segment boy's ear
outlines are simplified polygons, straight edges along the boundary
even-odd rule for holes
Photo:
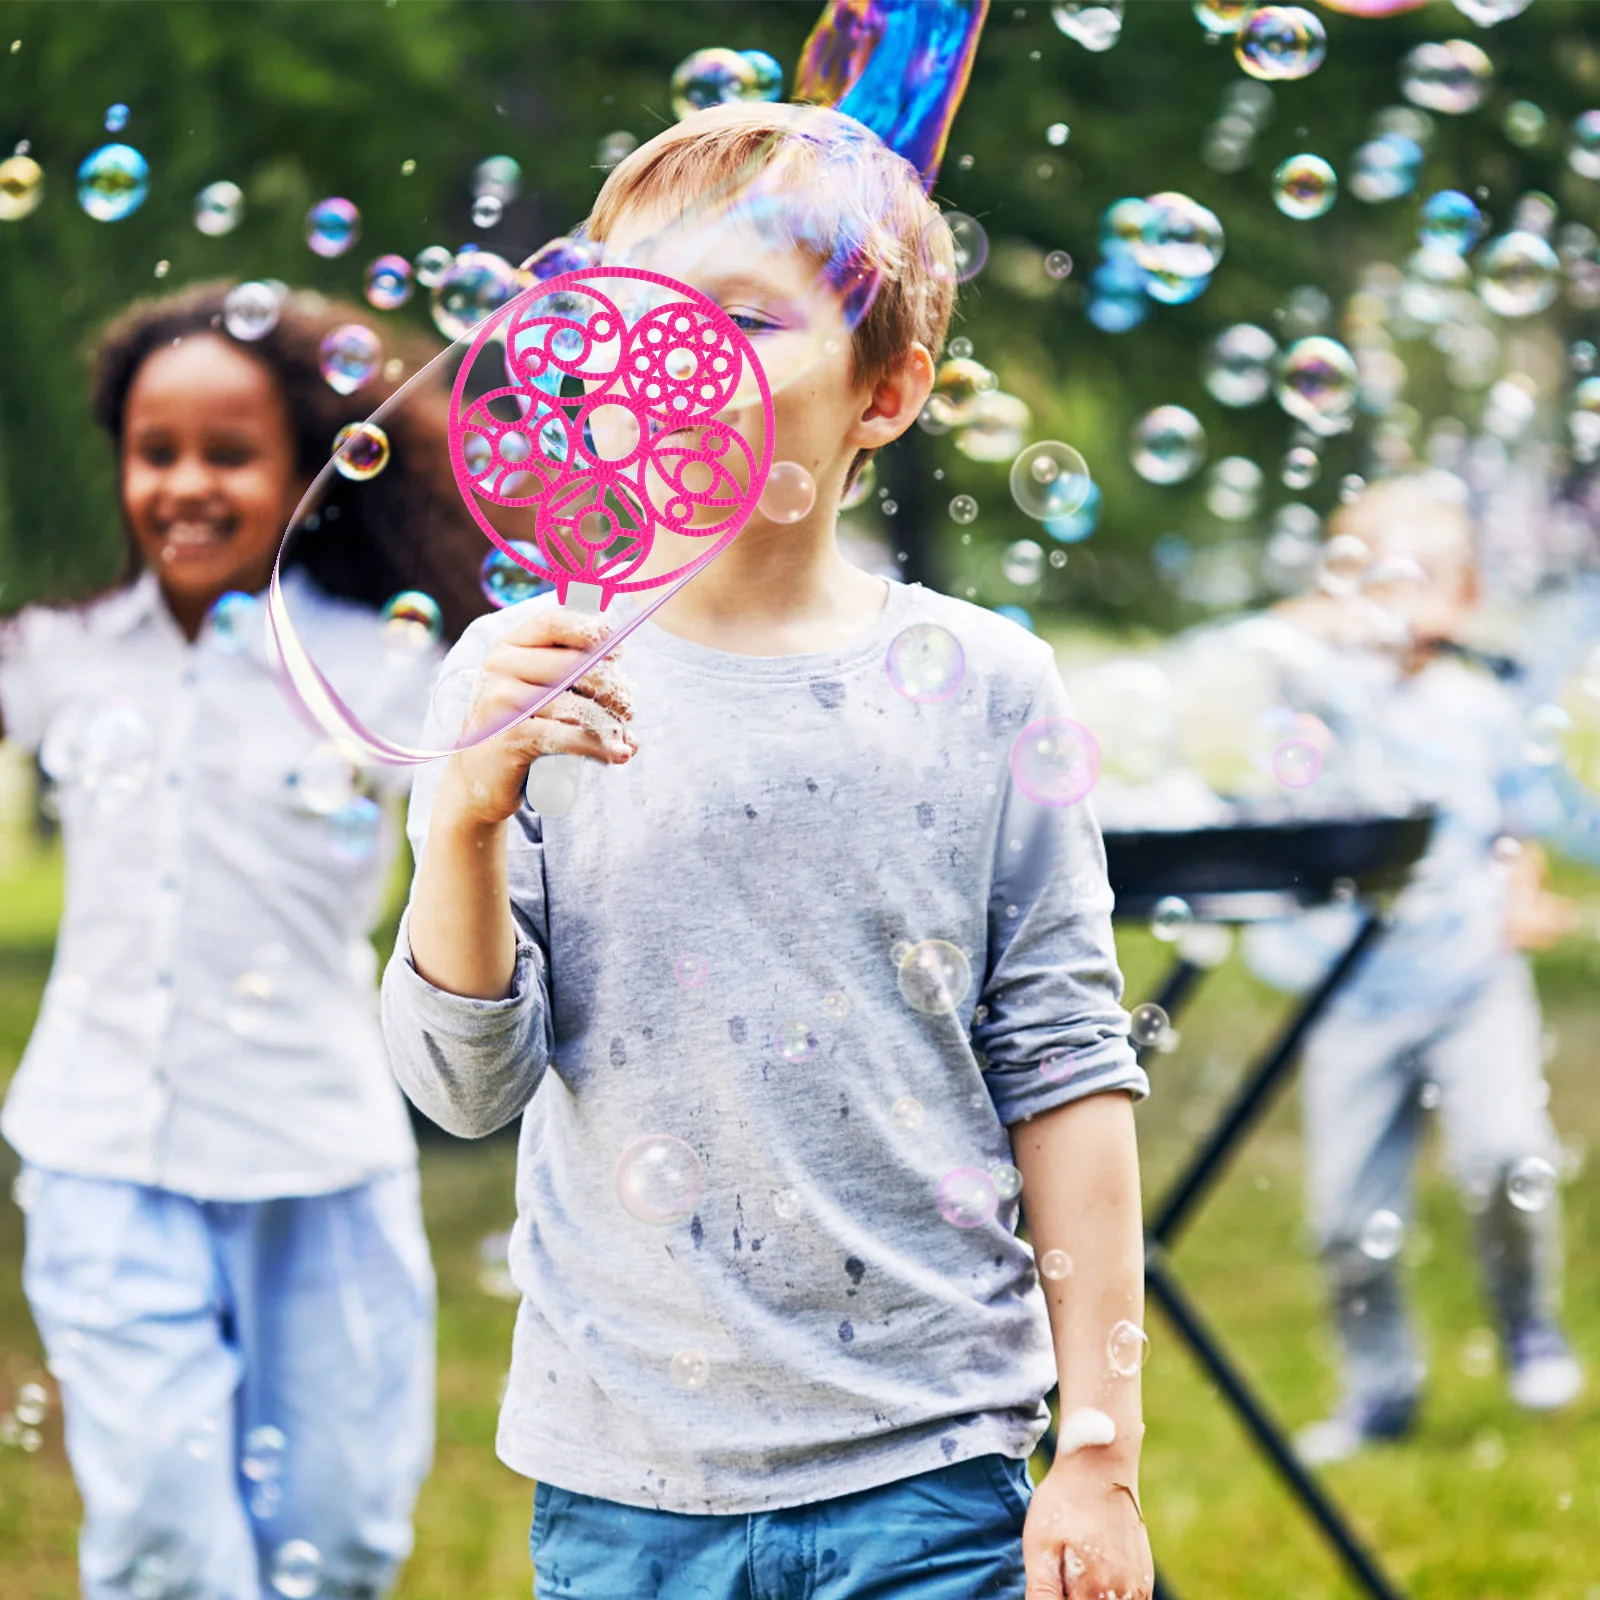
[[[935,369],[931,354],[922,343],[916,342],[908,349],[897,367],[878,381],[871,391],[850,433],[849,443],[859,449],[876,449],[888,444],[900,436],[914,423],[927,401],[933,385]]]

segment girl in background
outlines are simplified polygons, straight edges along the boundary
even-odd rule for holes
[[[281,294],[271,327],[229,315],[225,283],[135,305],[107,329],[94,358],[94,412],[117,447],[128,562],[118,584],[75,608],[33,606],[0,627],[0,707],[6,736],[36,750],[56,785],[67,861],[65,908],[44,1005],[0,1122],[24,1163],[18,1192],[27,1213],[25,1290],[63,1396],[67,1449],[85,1509],[79,1553],[89,1600],[383,1594],[411,1546],[410,1511],[431,1456],[434,1288],[419,1206],[415,1145],[375,1024],[370,928],[392,861],[394,836],[371,785],[279,694],[261,599],[285,528],[343,424],[370,414],[432,352],[389,330],[373,379],[343,397],[323,379],[319,351],[328,332],[365,316],[307,293]],[[480,543],[450,479],[443,391],[435,387],[386,422],[392,457],[367,483],[336,477],[297,531],[284,580],[288,606],[314,659],[335,664],[361,715],[402,739],[420,727],[436,653],[423,600],[386,623],[379,610],[399,591],[420,590],[437,602],[437,630],[452,637],[484,606],[471,580]]]

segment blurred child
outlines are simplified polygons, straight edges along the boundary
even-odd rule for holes
[[[63,1396],[67,1449],[84,1506],[80,1564],[86,1596],[250,1600],[263,1591],[379,1596],[410,1547],[410,1511],[432,1451],[433,1281],[420,1217],[414,1142],[385,1058],[371,993],[376,967],[366,936],[393,857],[392,829],[351,768],[293,712],[275,684],[260,599],[286,526],[343,424],[368,414],[395,384],[377,381],[342,399],[321,378],[318,347],[327,331],[362,314],[303,293],[281,296],[275,326],[247,342],[229,333],[223,284],[136,304],[108,328],[94,357],[94,412],[117,448],[127,555],[123,579],[84,604],[29,608],[0,628],[0,704],[6,736],[37,751],[57,784],[66,858],[66,903],[44,1005],[0,1123],[24,1163],[17,1193],[26,1211],[25,1290]],[[420,724],[432,652],[391,648],[377,610],[396,590],[431,587],[453,632],[482,607],[445,552],[473,548],[445,457],[443,394],[391,419],[392,460],[369,484],[337,478],[296,538],[284,586],[311,647],[343,663],[369,714]]]
[[[1304,1432],[1301,1453],[1314,1463],[1343,1458],[1370,1440],[1401,1437],[1413,1426],[1424,1368],[1405,1310],[1399,1259],[1424,1111],[1438,1108],[1450,1166],[1476,1222],[1480,1258],[1517,1403],[1532,1410],[1560,1407],[1578,1394],[1582,1376],[1557,1322],[1560,1239],[1555,1185],[1557,1152],[1542,1069],[1541,1018],[1525,951],[1544,947],[1571,927],[1571,907],[1544,889],[1542,853],[1516,836],[1533,826],[1538,778],[1525,753],[1527,734],[1516,700],[1488,672],[1459,658],[1458,648],[1478,598],[1472,526],[1461,482],[1439,472],[1377,482],[1335,517],[1342,571],[1371,559],[1359,590],[1292,602],[1283,613],[1342,648],[1352,673],[1369,679],[1373,710],[1361,734],[1384,776],[1439,809],[1431,846],[1392,911],[1392,925],[1312,1035],[1304,1061],[1304,1107],[1312,1226],[1329,1276],[1344,1361],[1344,1399],[1336,1415]],[[1268,970],[1306,957],[1324,962],[1351,929],[1349,915],[1336,909],[1254,943]]]
[[[421,776],[410,812],[420,869],[383,996],[395,1069],[419,1106],[463,1136],[523,1117],[510,1269],[523,1294],[498,1440],[502,1459],[537,1480],[531,1550],[541,1595],[880,1595],[916,1600],[1149,1593],[1152,1568],[1137,1497],[1142,1246],[1131,1100],[1147,1090],[1126,1038],[1099,832],[1086,805],[1038,804],[1010,781],[1006,761],[1022,731],[1066,709],[1049,648],[1007,620],[923,589],[875,579],[840,557],[835,514],[851,473],[912,425],[927,397],[952,304],[951,238],[911,167],[845,115],[741,104],[702,111],[641,147],[610,174],[588,226],[609,258],[691,282],[747,331],[776,393],[775,457],[806,469],[816,500],[796,521],[754,516],[737,541],[629,638],[630,680],[608,659],[544,713]],[[480,667],[476,720],[522,705],[610,626],[533,600],[471,630],[446,665]],[[530,762],[548,751],[609,765],[569,817],[540,816],[522,803]],[[1057,1459],[1035,1491],[1026,1472],[1058,1374],[1066,1426]],[[948,671],[935,686],[896,685],[896,640]],[[1033,1248],[1016,1235],[1018,1183]]]

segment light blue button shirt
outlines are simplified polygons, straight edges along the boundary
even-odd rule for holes
[[[389,1071],[374,1011],[375,959],[366,939],[398,841],[383,808],[364,792],[393,773],[360,777],[282,697],[270,663],[263,606],[245,603],[229,628],[210,621],[192,646],[183,638],[151,575],[81,610],[29,609],[0,629],[0,702],[8,737],[36,750],[56,780],[67,866],[65,909],[41,1014],[0,1118],[0,1131],[27,1161],[43,1168],[158,1186],[203,1198],[241,1200],[335,1191],[415,1161],[409,1122]],[[421,721],[435,653],[394,640],[371,611],[327,597],[306,576],[291,572],[285,585],[291,610],[311,652],[367,716],[408,734]]]

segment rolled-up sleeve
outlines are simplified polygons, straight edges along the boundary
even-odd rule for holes
[[[987,1060],[986,1080],[1000,1119],[1008,1126],[1063,1104],[1097,1093],[1120,1090],[1142,1099],[1150,1088],[1130,1044],[1111,922],[1112,899],[1102,838],[1087,798],[1064,808],[1040,804],[1010,782],[1001,812],[989,910],[989,959],[973,1031],[974,1044]],[[1025,722],[1071,716],[1065,691],[1052,664],[1032,701]]]

